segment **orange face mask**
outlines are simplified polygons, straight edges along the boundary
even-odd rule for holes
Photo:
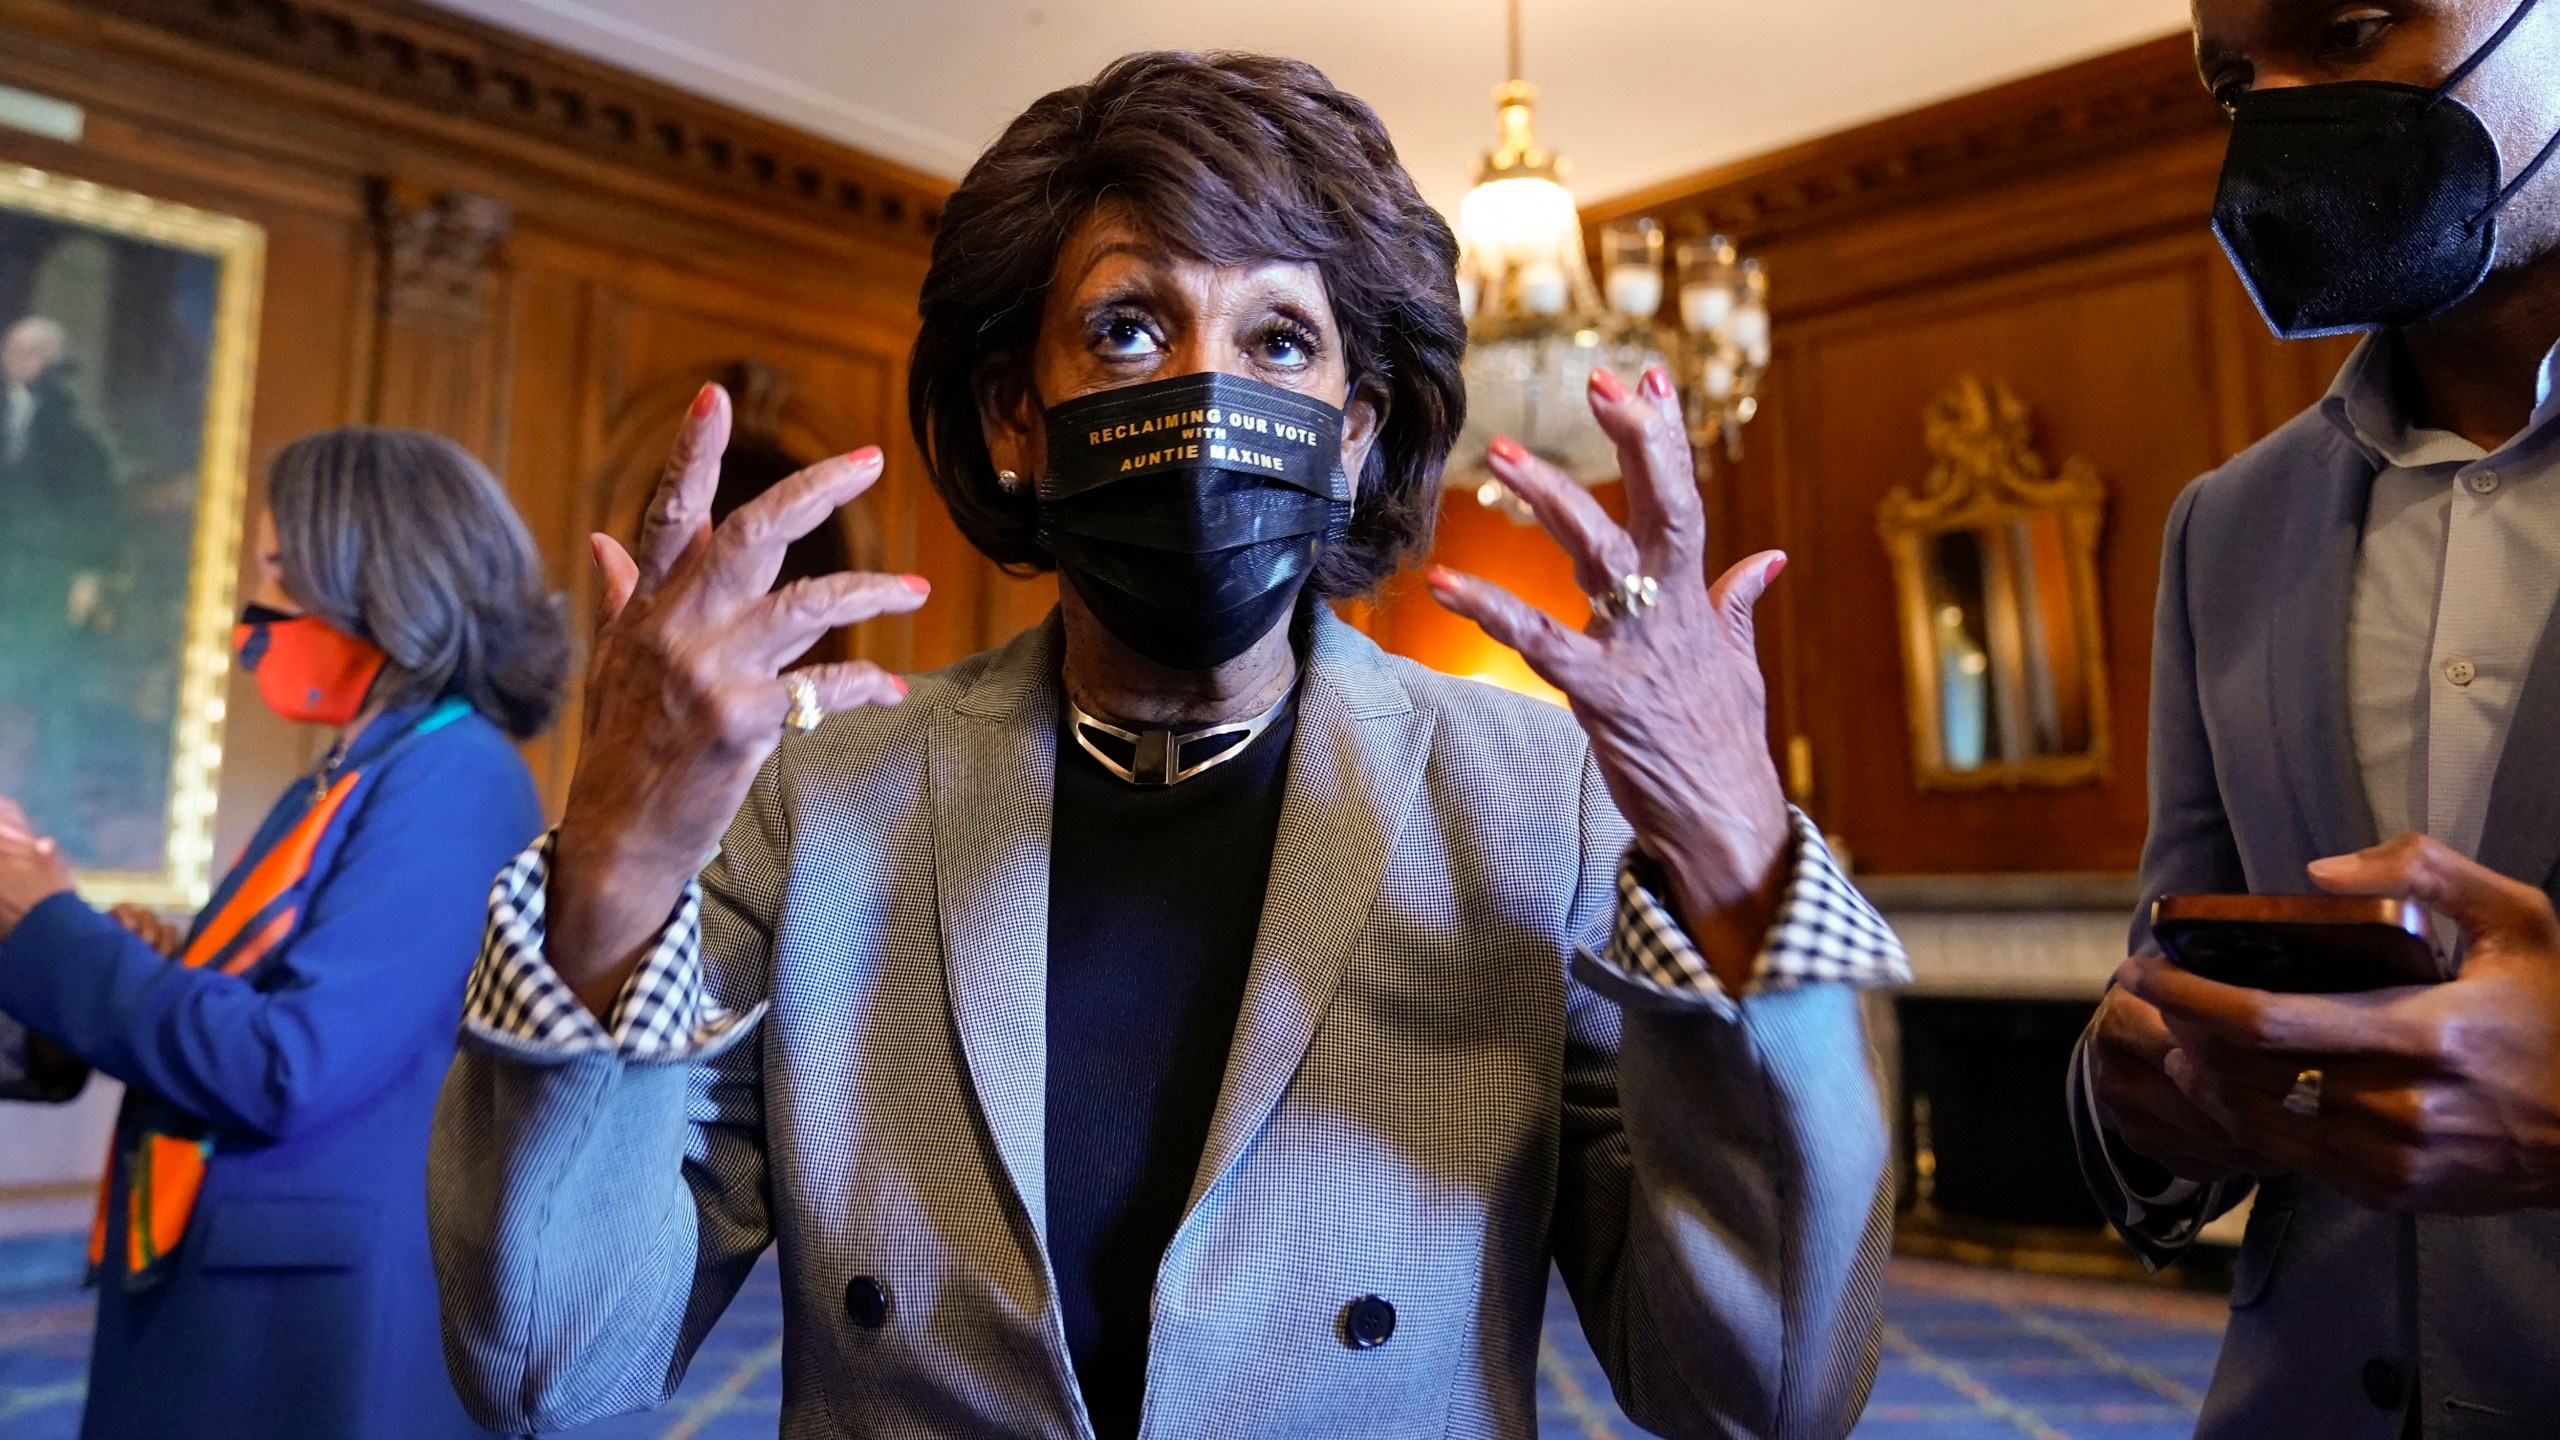
[[[369,642],[344,635],[313,615],[293,615],[251,604],[234,630],[234,651],[256,680],[263,700],[282,718],[300,723],[343,727],[360,712],[373,682],[387,663],[387,654]]]

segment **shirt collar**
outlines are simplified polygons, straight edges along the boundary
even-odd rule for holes
[[[2319,404],[2323,417],[2378,464],[2410,469],[2445,464],[2467,464],[2487,454],[2472,442],[2451,432],[2411,425],[2403,409],[2400,351],[2387,331],[2366,335],[2349,356]],[[2555,344],[2536,369],[2536,403],[2525,429],[2501,448],[2502,453],[2537,439],[2560,418],[2560,344]]]
[[[425,715],[432,701],[411,701],[387,707],[369,723],[339,762],[340,769],[371,763],[406,735]]]

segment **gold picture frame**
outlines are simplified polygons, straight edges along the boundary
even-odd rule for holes
[[[2107,507],[2105,485],[2089,462],[2073,456],[2053,475],[2035,446],[2030,411],[2006,382],[1967,375],[1936,399],[1923,415],[1924,435],[1933,463],[1920,496],[1897,486],[1879,507],[1878,529],[1895,574],[1915,782],[1921,791],[1969,791],[2104,784],[2112,771],[2109,693],[2096,559]]]
[[[18,381],[0,353],[0,376],[12,398],[5,463],[20,465],[37,411],[15,394],[63,395],[62,427],[84,428],[109,477],[92,501],[65,480],[20,476],[19,497],[40,497],[65,534],[120,527],[119,570],[75,575],[63,641],[48,652],[40,638],[23,647],[79,684],[54,691],[34,669],[19,677],[18,712],[37,766],[16,765],[18,779],[56,780],[56,810],[81,808],[62,776],[72,763],[44,750],[43,736],[79,723],[78,705],[112,708],[122,691],[121,726],[168,726],[166,776],[140,788],[125,774],[103,840],[86,850],[66,839],[84,896],[94,901],[192,909],[206,902],[213,868],[213,828],[222,761],[226,686],[248,470],[248,438],[265,254],[264,230],[249,221],[24,166],[0,165],[0,247],[23,245],[24,275],[0,265],[0,278],[39,277],[4,294],[16,313],[0,313],[0,346],[31,322],[52,328],[31,345],[77,379],[84,349],[145,356],[159,389],[109,393],[92,384],[90,397],[153,407],[128,440],[115,413],[81,421],[70,382]],[[33,308],[47,287],[77,303],[94,333]],[[71,281],[38,266],[76,249]],[[149,855],[148,799],[158,794],[157,856]],[[184,556],[183,583],[146,562]],[[21,587],[41,600],[62,587],[44,581]],[[38,813],[38,825],[61,835],[57,818]],[[21,525],[22,534],[44,535],[43,520]],[[157,778],[156,757],[132,769]]]

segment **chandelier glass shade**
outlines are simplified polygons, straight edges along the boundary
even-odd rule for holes
[[[1462,301],[1473,315],[1515,317],[1534,328],[1539,321],[1596,311],[1599,300],[1585,258],[1578,206],[1563,180],[1562,162],[1537,144],[1533,131],[1534,87],[1514,77],[1496,90],[1501,141],[1484,159],[1474,187],[1462,201],[1456,227],[1461,253],[1458,276]]]
[[[1539,146],[1532,130],[1536,90],[1519,76],[1518,0],[1510,5],[1512,77],[1495,90],[1500,135],[1457,213],[1459,297],[1469,316],[1470,346],[1464,369],[1469,412],[1445,481],[1525,522],[1526,508],[1483,468],[1486,447],[1495,435],[1507,435],[1586,485],[1608,482],[1619,474],[1615,449],[1590,416],[1586,385],[1593,368],[1605,366],[1631,382],[1647,365],[1664,364],[1678,386],[1691,443],[1704,462],[1715,444],[1738,456],[1740,431],[1757,410],[1757,381],[1771,358],[1766,276],[1722,236],[1696,236],[1666,248],[1663,231],[1647,218],[1605,228],[1597,281],[1562,159]]]
[[[1472,343],[1463,369],[1469,402],[1466,421],[1454,456],[1451,482],[1477,489],[1489,505],[1501,503],[1500,486],[1481,470],[1481,459],[1494,436],[1506,434],[1585,485],[1613,480],[1620,468],[1615,446],[1592,419],[1587,387],[1592,370],[1604,366],[1630,381],[1648,365],[1665,361],[1648,332],[1588,327],[1576,330],[1559,328]],[[1461,476],[1454,470],[1458,461],[1468,462],[1472,474]]]

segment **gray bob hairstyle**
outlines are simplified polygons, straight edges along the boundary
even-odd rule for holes
[[[541,563],[526,529],[496,479],[468,452],[444,437],[412,430],[349,427],[310,434],[284,447],[269,469],[269,508],[276,528],[284,586],[291,597],[342,633],[371,641],[390,657],[370,698],[388,705],[458,696],[514,737],[529,738],[545,729],[558,709],[570,650],[560,603],[544,586]]]

